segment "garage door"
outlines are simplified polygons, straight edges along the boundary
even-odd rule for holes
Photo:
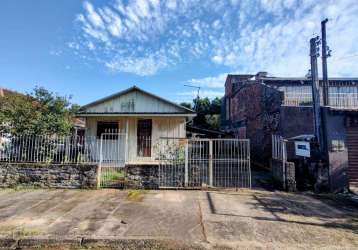
[[[347,129],[347,136],[348,156],[348,162],[349,160],[348,167],[348,176],[350,184],[351,185],[353,185],[358,186],[358,127],[356,124],[355,126],[349,127]]]

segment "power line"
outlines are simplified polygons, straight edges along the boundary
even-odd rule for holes
[[[354,53],[356,54],[350,54],[337,58],[333,58],[330,60],[334,61],[338,61],[350,58],[358,57],[358,53]]]

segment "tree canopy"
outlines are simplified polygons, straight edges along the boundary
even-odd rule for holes
[[[207,97],[203,98],[195,98],[193,101],[193,105],[190,103],[181,103],[181,105],[190,108],[194,109],[196,111],[197,115],[193,120],[193,125],[199,127],[211,129],[215,130],[219,130],[220,126],[221,101],[221,98],[217,97],[211,100]]]
[[[0,98],[0,132],[18,135],[22,134],[39,135],[51,134],[66,135],[70,133],[73,126],[73,117],[80,107],[70,103],[70,98],[57,95],[41,87],[36,87],[32,93],[24,95],[15,92],[11,92]]]

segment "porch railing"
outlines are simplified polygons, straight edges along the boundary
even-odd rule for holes
[[[332,107],[342,109],[358,109],[358,93],[329,93],[329,106]],[[312,104],[312,97],[311,93],[295,93],[292,92],[288,93],[284,93],[284,99],[283,104],[287,106],[311,106]],[[322,102],[322,97],[321,99],[321,104]]]

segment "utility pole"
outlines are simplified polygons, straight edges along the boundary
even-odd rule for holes
[[[313,104],[314,126],[314,131],[317,142],[319,146],[319,149],[322,150],[322,148],[323,144],[321,130],[322,132],[321,123],[321,114],[320,103],[319,84],[318,73],[317,58],[319,55],[319,50],[320,40],[318,36],[310,39],[310,46],[311,68],[312,90]]]
[[[326,38],[326,24],[328,21],[327,17],[326,19],[321,22],[321,26],[322,44],[322,64],[323,84],[323,105],[325,106],[329,106],[329,88],[327,68],[327,57],[331,56],[330,55],[330,51],[327,45]],[[328,49],[328,54],[327,52]]]

